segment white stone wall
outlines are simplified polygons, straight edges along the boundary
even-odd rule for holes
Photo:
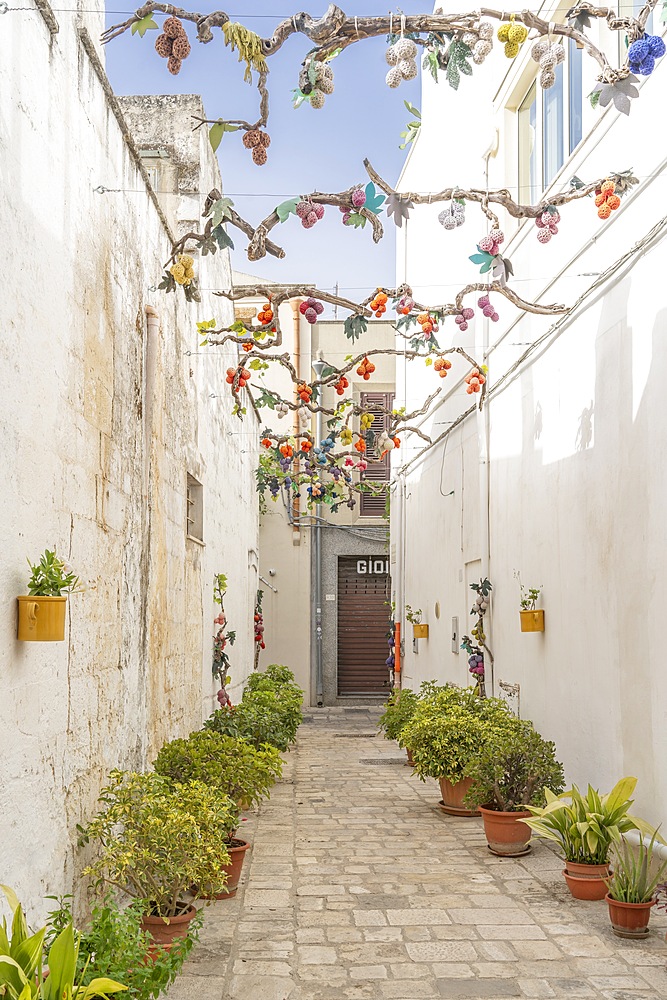
[[[662,402],[667,357],[664,336],[667,301],[663,288],[664,232],[585,299],[525,362],[519,360],[529,345],[548,331],[552,320],[524,315],[499,298],[500,323],[485,325],[480,318],[469,329],[465,346],[481,361],[486,348],[492,387],[518,363],[517,369],[491,397],[485,411],[473,414],[398,483],[392,514],[392,566],[397,602],[422,608],[431,633],[414,654],[408,634],[403,680],[411,688],[430,677],[467,682],[466,654],[451,651],[451,619],[459,617],[459,634],[470,629],[471,583],[488,573],[494,586],[489,635],[495,658],[493,681],[520,684],[520,713],[556,742],[569,779],[608,788],[622,774],[638,776],[637,811],[656,822],[664,821],[667,792],[666,735],[667,694],[659,652],[660,623],[665,601],[663,516],[667,491],[662,459],[667,429]],[[574,173],[585,180],[631,167],[642,183],[608,222],[599,221],[591,198],[564,208],[559,234],[546,246],[539,245],[532,220],[519,227],[501,213],[518,292],[528,298],[573,304],[605,270],[664,217],[661,195],[667,144],[656,126],[661,119],[661,90],[667,68],[663,63],[643,85],[629,118],[584,107],[584,140],[553,182],[552,190],[562,190]],[[516,116],[509,110],[528,89],[531,67],[526,57],[495,68],[462,82],[458,95],[424,81],[425,127],[402,176],[403,190],[437,190],[449,184],[484,183],[484,153],[494,124],[500,128],[500,145],[489,165],[490,187],[516,186]],[[480,213],[469,204],[466,226],[449,234],[437,226],[435,206],[415,212],[398,255],[398,279],[412,282],[421,301],[446,301],[475,274],[466,258],[485,229]],[[517,570],[526,586],[542,586],[547,631],[532,636],[519,631]],[[449,397],[423,427],[439,434],[471,403],[461,384],[467,365],[454,361]],[[432,388],[432,376],[415,365],[407,367],[407,403],[411,406]],[[455,107],[462,122],[474,118],[480,126],[453,145],[440,126]],[[593,88],[591,64],[584,60],[584,96]],[[460,343],[450,319],[442,343]]]
[[[197,320],[230,317],[230,307],[205,291],[201,305],[187,304],[181,291],[167,296],[155,290],[169,252],[168,233],[147,188],[93,56],[102,18],[88,17],[90,36],[80,34],[75,16],[58,13],[60,31],[52,36],[37,11],[9,16],[0,36],[0,89],[11,97],[0,108],[0,221],[5,240],[5,266],[0,311],[0,419],[5,473],[0,486],[4,547],[0,571],[0,665],[4,682],[0,708],[0,863],[1,881],[14,886],[35,920],[45,909],[43,894],[71,892],[86,856],[76,848],[75,825],[91,814],[99,788],[111,767],[147,767],[164,741],[196,728],[213,707],[215,687],[210,675],[214,572],[228,573],[227,614],[238,641],[231,651],[235,698],[252,666],[251,614],[257,567],[256,445],[253,433],[240,438],[223,375],[233,352],[198,353]],[[19,643],[16,639],[16,595],[25,593],[30,559],[53,545],[80,573],[90,589],[70,599],[65,643]],[[205,547],[185,539],[187,472],[205,484]],[[197,263],[202,288],[230,287],[230,261],[221,254]],[[203,191],[219,181],[215,159],[203,145],[200,181]],[[158,330],[148,333],[147,307],[157,312]],[[98,185],[121,190],[95,194]],[[243,427],[257,429],[251,415]]]

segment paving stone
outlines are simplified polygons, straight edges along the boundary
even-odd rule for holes
[[[477,960],[477,955],[474,947],[470,942],[462,941],[440,941],[436,942],[427,942],[407,943],[405,947],[410,959],[415,962],[427,962],[432,963],[436,962],[459,961],[467,962]]]
[[[487,997],[491,1000],[500,1000],[498,998],[522,996],[522,991],[517,983],[506,979],[488,979],[484,980],[454,979],[449,980],[439,979],[438,984],[439,996],[446,998],[458,998],[462,1000],[482,1000]]]
[[[335,948],[331,947],[308,945],[299,945],[297,949],[299,962],[303,964],[318,965],[332,965],[337,963],[337,953]]]

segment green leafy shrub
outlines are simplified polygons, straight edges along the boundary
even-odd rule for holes
[[[473,783],[465,801],[470,807],[483,806],[506,812],[526,810],[528,805],[539,806],[545,804],[544,786],[548,786],[560,793],[564,786],[563,765],[556,760],[554,743],[546,740],[536,731],[531,723],[510,717],[495,731],[471,760],[466,769],[466,776],[472,778]]]
[[[419,700],[410,722],[401,730],[400,743],[411,750],[416,772],[424,780],[428,777],[445,778],[455,783],[465,777],[468,766],[499,729],[507,725],[512,718],[504,702],[497,699],[477,697],[473,688],[439,688]]]
[[[244,739],[258,748],[265,744],[269,744],[284,752],[294,742],[298,727],[302,721],[303,692],[293,681],[293,676],[287,667],[272,664],[265,672],[258,672],[251,675],[241,701],[236,707],[226,707],[218,710],[205,722],[205,728],[224,735]]]
[[[652,836],[658,832],[644,820],[629,814],[637,778],[625,777],[618,782],[610,792],[603,795],[589,785],[584,797],[576,785],[559,796],[551,789],[545,788],[546,805],[542,808],[527,806],[534,817],[525,821],[536,834],[559,845],[567,861],[585,864],[608,864],[611,846],[620,841],[621,835],[636,828],[645,836]]]
[[[394,691],[388,700],[387,705],[379,720],[379,728],[384,732],[386,740],[398,740],[402,730],[412,718],[418,701],[418,695],[412,690],[407,688]]]
[[[42,555],[39,562],[35,564],[28,562],[31,570],[31,574],[28,585],[28,593],[32,596],[45,596],[57,597],[83,589],[79,578],[64,561],[57,556],[56,552],[47,549]]]
[[[153,772],[142,774],[116,770],[110,773],[110,784],[101,791],[100,800],[104,807],[81,832],[81,841],[98,840],[102,853],[82,874],[90,877],[98,890],[105,884],[116,887],[143,904],[143,912],[166,917],[175,916],[189,908],[182,896],[194,885],[202,886],[202,893],[212,895],[223,891],[226,876],[220,868],[231,860],[224,845],[236,826],[237,804],[216,789],[197,781],[181,785]]]
[[[90,925],[85,931],[80,932],[77,971],[77,982],[86,987],[98,976],[125,981],[129,996],[135,1000],[154,1000],[173,983],[198,938],[203,919],[203,911],[199,911],[189,925],[187,936],[175,939],[169,950],[157,945],[151,935],[143,931],[141,926],[142,906],[135,901],[121,910],[108,898],[102,905],[93,907]],[[57,932],[72,919],[69,896],[58,899],[59,908],[50,914],[47,929],[47,939],[51,932]],[[152,957],[146,962],[147,953]]]
[[[282,773],[282,761],[279,750],[267,744],[257,748],[245,740],[223,735],[208,728],[191,734],[188,739],[178,739],[165,744],[160,751],[154,765],[155,771],[175,782],[182,784],[194,780],[198,780],[224,794],[237,803],[251,804],[260,801],[263,796],[268,796],[270,789]]]

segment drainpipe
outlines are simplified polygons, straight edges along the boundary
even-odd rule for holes
[[[481,550],[481,578],[489,578],[490,566],[490,419],[489,401],[485,400],[482,409],[477,412],[478,436],[480,455],[480,471]],[[490,335],[489,318],[484,316],[482,328],[482,350],[483,364],[487,363],[489,351]],[[495,691],[494,663],[487,655],[484,659],[489,668],[485,671],[485,682],[490,688],[490,695],[494,697]],[[489,187],[489,157],[495,155],[493,146],[485,155],[485,179],[487,192]],[[490,632],[492,617],[493,599],[487,614],[487,639]]]
[[[158,312],[148,304],[145,309],[146,317],[145,371],[144,384],[143,412],[144,478],[144,495],[149,501],[150,508],[150,473],[154,404],[155,377],[157,362],[157,349],[159,341],[160,324]]]
[[[301,379],[301,360],[300,315],[299,308],[303,300],[299,298],[291,301],[293,317],[294,361],[297,379]],[[292,520],[293,530],[292,541],[293,545],[300,545],[301,540],[300,527],[300,497],[298,493],[292,495]],[[299,425],[297,411],[294,410],[293,432],[296,439],[299,434]],[[294,465],[295,474],[298,469],[299,459],[295,458]]]
[[[315,591],[314,595],[315,613],[316,691],[316,703],[319,708],[323,705],[323,658],[322,601],[322,553],[321,520],[318,515],[315,525]],[[319,409],[316,415],[316,428],[315,435],[318,446],[322,438],[322,413]],[[321,378],[323,370],[326,366],[322,360],[315,360],[312,365],[317,379]],[[320,396],[320,406],[322,401]]]
[[[634,846],[639,846],[641,841],[647,848],[650,843],[650,837],[641,834],[639,830],[631,830],[623,834],[624,839]],[[667,845],[661,844],[655,841],[653,848],[653,854],[662,860],[667,862]]]

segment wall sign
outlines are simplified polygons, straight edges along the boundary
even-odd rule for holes
[[[357,560],[356,569],[358,575],[389,575],[389,560],[385,558],[369,557],[369,558]]]

